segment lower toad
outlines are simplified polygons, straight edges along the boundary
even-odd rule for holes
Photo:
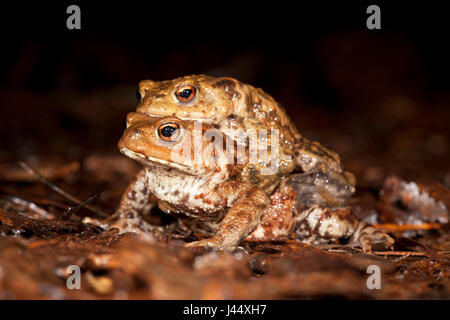
[[[178,217],[183,227],[192,231],[205,234],[208,238],[188,243],[189,247],[203,246],[221,250],[232,250],[244,240],[259,241],[278,240],[292,238],[311,243],[325,243],[345,238],[353,244],[361,246],[366,253],[370,253],[374,243],[380,242],[389,248],[394,241],[388,235],[357,219],[345,204],[353,191],[341,180],[320,171],[313,171],[306,173],[292,173],[278,179],[275,190],[269,193],[258,185],[239,179],[244,164],[251,161],[248,146],[243,152],[222,132],[210,125],[197,121],[168,117],[156,118],[140,113],[130,113],[127,118],[127,128],[118,144],[120,151],[127,156],[141,163],[144,167],[124,194],[117,212],[109,219],[100,222],[86,217],[84,222],[97,224],[105,228],[117,228],[122,232],[148,233],[157,228],[143,221],[142,214],[149,211],[155,204],[164,212]]]

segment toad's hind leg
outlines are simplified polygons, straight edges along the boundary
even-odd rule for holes
[[[346,184],[344,179],[340,178],[339,176],[327,175],[321,172],[314,172],[306,174],[295,174],[280,183],[280,190],[284,193],[295,191],[297,198],[295,207],[296,223],[294,230],[295,237],[299,240],[311,243],[326,243],[344,238],[349,239],[349,243],[353,245],[360,245],[365,253],[370,253],[375,244],[382,244],[386,247],[390,248],[393,243],[393,239],[388,235],[355,217],[351,212],[349,207],[345,205],[348,199],[354,191],[353,187]]]
[[[370,254],[375,245],[379,245],[385,248],[390,248],[393,244],[394,240],[387,234],[367,223],[358,219],[353,215],[348,207],[342,207],[333,209],[320,206],[321,205],[315,205],[310,208],[302,212],[297,218],[297,223],[295,229],[295,237],[299,240],[313,244],[327,243],[341,239],[348,239],[349,244],[353,246],[361,246],[365,254]]]

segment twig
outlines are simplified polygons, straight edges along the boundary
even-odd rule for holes
[[[30,201],[11,195],[5,195],[5,196],[1,198],[4,199],[14,204],[22,206],[40,215],[40,216],[47,217],[49,216],[49,212],[46,210],[40,207],[34,203]]]
[[[372,252],[373,255],[386,256],[420,256],[418,257],[428,256],[428,253],[424,252],[405,251],[381,251],[377,252]]]
[[[412,255],[411,254],[409,251],[408,254],[404,256],[400,256],[399,258],[393,260],[396,262],[399,262],[404,260],[408,258],[408,257]]]
[[[95,199],[98,195],[96,194],[90,197],[86,200],[74,207],[71,207],[61,215],[54,219],[55,220],[67,220],[81,208],[87,206],[85,205]]]
[[[439,229],[441,225],[438,223],[425,223],[418,225],[401,225],[386,223],[388,224],[375,224],[374,226],[377,228],[391,230],[396,230],[400,231],[407,230],[424,230]]]
[[[5,188],[0,186],[0,193],[3,193],[5,198],[9,200],[9,198],[15,198],[37,205],[50,205],[61,209],[66,210],[70,207],[69,205],[47,199],[40,198],[29,196],[25,196],[22,194],[15,191],[10,190],[9,188]]]
[[[36,176],[39,180],[54,191],[58,193],[64,197],[77,204],[77,205],[81,205],[83,202],[79,199],[71,195],[60,188],[41,175],[24,162],[23,161],[19,161],[19,165],[21,166],[31,174]],[[100,216],[105,218],[109,216],[108,215],[101,211],[91,206],[86,205],[85,208],[95,213]]]

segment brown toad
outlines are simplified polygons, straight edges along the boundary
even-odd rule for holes
[[[269,95],[262,90],[229,77],[221,77],[217,78],[204,75],[191,75],[171,80],[158,82],[149,80],[140,81],[139,85],[140,103],[137,108],[137,112],[156,117],[174,116],[184,120],[200,120],[213,126],[242,145],[248,147],[248,132],[252,130],[257,133],[267,130],[278,130],[279,139],[278,143],[277,168],[273,174],[259,174],[268,164],[266,163],[246,163],[239,176],[240,180],[260,187],[270,194],[276,187],[280,179],[293,172],[307,172],[319,171],[326,175],[329,179],[342,186],[339,196],[333,194],[329,199],[333,203],[346,201],[354,191],[355,179],[351,173],[343,171],[339,157],[336,153],[325,148],[318,143],[301,136],[287,115],[283,107]],[[260,140],[266,139],[263,135]]]
[[[143,164],[144,168],[137,177],[136,181],[129,186],[114,217],[102,225],[111,228],[119,228],[121,232],[145,232],[153,228],[143,221],[140,214],[149,209],[155,202],[164,212],[178,216],[185,227],[212,237],[187,244],[191,246],[202,246],[225,250],[232,250],[244,239],[255,241],[281,239],[291,236],[314,243],[352,237],[352,242],[360,244],[366,252],[370,252],[372,243],[376,241],[384,241],[391,245],[391,238],[352,216],[347,208],[338,206],[334,208],[321,206],[342,198],[341,193],[347,186],[329,182],[329,176],[319,171],[308,173],[292,174],[284,178],[279,177],[279,187],[269,195],[258,183],[250,183],[241,179],[241,172],[250,162],[250,152],[248,146],[238,155],[239,150],[234,139],[229,139],[222,131],[200,121],[184,120],[174,117],[150,117],[141,113],[130,113],[127,118],[127,128],[119,144],[120,151]],[[89,218],[85,222],[93,222]]]

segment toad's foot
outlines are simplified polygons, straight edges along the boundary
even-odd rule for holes
[[[302,241],[312,243],[326,243],[344,238],[349,239],[349,243],[354,246],[361,246],[365,254],[370,254],[374,246],[380,244],[387,248],[391,248],[394,242],[392,238],[380,230],[358,219],[353,215],[348,207],[342,207],[335,209],[315,205],[310,208],[302,212],[298,218],[295,233],[296,238]]]
[[[226,246],[224,245],[224,241],[216,237],[211,238],[195,241],[185,244],[185,247],[192,248],[198,247],[211,248],[215,250],[227,251],[231,251],[235,249],[235,246]]]
[[[371,254],[374,244],[380,244],[384,247],[391,249],[394,243],[394,239],[387,234],[378,229],[371,225],[366,223],[363,221],[359,221],[357,228],[350,240],[353,245],[359,245],[362,247],[364,254]]]
[[[237,245],[233,245],[230,243],[226,241],[220,236],[216,235],[216,236],[209,238],[191,242],[185,244],[185,247],[190,248],[202,247],[206,249],[211,249],[221,251],[225,251],[230,252],[235,250],[239,248],[243,249],[243,248]]]
[[[118,229],[120,234],[131,232],[137,234],[147,236],[150,234],[155,233],[159,234],[163,232],[163,227],[159,226],[152,225],[145,221],[139,214],[130,212],[122,215],[114,215],[111,217],[103,220],[99,220],[88,217],[83,218],[83,223],[88,224],[94,225],[104,230]]]
[[[85,217],[84,219],[83,217],[82,223],[87,224],[89,224],[101,228],[99,229],[107,230],[110,224],[109,221],[108,223],[109,218],[101,220],[89,217]]]
[[[131,232],[148,237],[153,234],[155,235],[159,235],[163,232],[163,228],[149,224],[144,220],[142,215],[148,213],[154,205],[154,203],[150,201],[150,193],[146,183],[146,172],[143,168],[136,177],[135,181],[130,184],[122,197],[119,207],[113,215],[103,220],[99,220],[88,217],[83,219],[83,223],[94,225],[104,230],[118,229],[120,234]]]

